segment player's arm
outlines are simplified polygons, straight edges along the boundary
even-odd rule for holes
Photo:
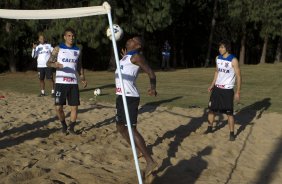
[[[46,64],[48,67],[59,68],[63,68],[63,65],[58,62],[57,61],[58,54],[59,50],[59,47],[58,46],[54,48],[49,59],[48,60]]]
[[[34,43],[33,42],[32,55],[31,53],[32,58],[36,58],[38,56],[37,49],[37,45]]]
[[[144,56],[140,54],[137,54],[133,56],[131,60],[132,63],[137,65],[140,66],[141,69],[148,74],[150,81],[150,89],[148,90],[148,94],[151,96],[155,96],[157,95],[156,86],[156,76],[154,72],[145,61],[145,60]]]
[[[209,88],[208,89],[209,92],[211,92],[215,84],[216,80],[218,76],[218,70],[217,65],[216,67],[213,80]],[[216,59],[217,61],[217,56]]]
[[[85,78],[84,68],[82,66],[82,57],[80,54],[79,59],[77,67],[77,72],[80,77],[80,79],[83,84],[84,89],[86,86],[87,88],[87,82]]]
[[[236,59],[238,58],[234,58],[232,61],[232,65],[234,69],[236,77],[236,85],[235,100],[237,100],[239,102],[240,100],[241,83],[242,81],[240,69],[238,60]]]
[[[123,58],[126,54],[127,53],[127,49],[126,48],[122,48],[121,51],[121,53],[120,53]]]

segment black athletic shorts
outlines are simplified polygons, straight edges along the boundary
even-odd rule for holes
[[[128,109],[130,121],[132,126],[136,126],[137,122],[138,111],[138,107],[140,102],[140,97],[126,97]],[[117,109],[116,116],[116,122],[118,123],[122,123],[126,126],[127,126],[125,112],[124,110],[122,96],[120,95],[118,95],[116,99],[116,111]]]
[[[214,87],[211,93],[210,100],[208,106],[209,110],[215,112],[224,113],[228,115],[233,115],[233,109],[234,93],[233,89],[224,89],[214,86]]]
[[[45,68],[38,68],[38,76],[40,80],[44,80],[45,78],[46,75],[46,79],[53,79],[53,72],[54,72],[53,68],[47,67],[43,67]]]
[[[68,105],[72,106],[76,106],[80,105],[79,94],[79,89],[78,84],[64,84],[56,83],[55,86],[55,105],[66,105],[66,100],[68,101]]]

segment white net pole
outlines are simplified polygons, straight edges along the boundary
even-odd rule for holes
[[[114,48],[114,52],[116,63],[119,79],[121,83],[122,98],[125,111],[125,114],[127,123],[128,131],[130,139],[131,146],[134,158],[139,184],[142,184],[142,178],[138,160],[135,143],[132,130],[128,109],[126,97],[124,87],[123,79],[120,67],[119,59],[117,50],[116,41],[114,35],[114,33],[112,19],[110,11],[108,13],[108,18],[111,31],[113,48]]]
[[[126,98],[124,90],[124,86],[121,72],[120,67],[119,60],[116,43],[114,36],[114,34],[111,13],[111,9],[110,5],[105,1],[102,6],[85,7],[77,8],[56,9],[44,10],[14,10],[0,9],[0,18],[11,19],[27,19],[25,20],[32,19],[57,19],[68,18],[83,17],[87,16],[107,14],[110,27],[112,35],[112,42],[114,50],[115,58],[118,71],[118,75],[121,82],[122,96],[128,128],[129,135],[135,163],[139,184],[143,184],[139,165],[136,150],[135,144],[132,131],[128,110]]]

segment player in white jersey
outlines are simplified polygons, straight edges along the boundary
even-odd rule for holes
[[[156,87],[156,78],[155,74],[145,61],[144,57],[140,51],[143,46],[143,40],[139,37],[133,37],[126,42],[126,50],[123,57],[120,61],[121,73],[122,73],[125,91],[127,102],[130,120],[132,125],[133,134],[135,142],[138,152],[143,155],[147,163],[147,165],[144,173],[146,177],[150,175],[157,167],[157,163],[153,159],[147,149],[144,139],[141,134],[137,130],[137,124],[138,108],[140,100],[139,93],[136,86],[135,82],[138,76],[138,73],[140,68],[147,73],[150,79],[150,83],[151,87],[148,91],[148,95],[153,96],[157,96]],[[116,95],[117,93],[116,104],[117,111],[116,118],[116,125],[117,129],[121,134],[126,141],[130,144],[130,141],[126,121],[125,113],[121,94],[122,94],[120,81],[116,70],[115,76],[116,88]]]
[[[62,132],[67,134],[68,133],[76,134],[74,127],[76,123],[78,106],[80,104],[79,98],[78,77],[79,74],[81,80],[84,85],[84,89],[87,85],[87,82],[86,82],[83,69],[81,65],[81,61],[79,58],[80,53],[80,49],[74,44],[75,38],[75,31],[71,28],[67,28],[64,32],[64,38],[65,42],[61,44],[53,50],[52,54],[47,64],[48,66],[56,68],[55,100],[56,111],[59,119],[62,125]],[[63,110],[63,105],[66,105],[66,101],[68,101],[68,104],[71,108],[71,113],[70,118],[69,129],[65,120],[65,114]]]
[[[54,86],[53,73],[52,68],[47,67],[46,63],[50,57],[52,50],[53,52],[53,46],[52,48],[51,44],[46,43],[45,40],[44,35],[41,33],[40,32],[38,39],[39,44],[38,45],[34,43],[33,42],[32,57],[35,58],[37,57],[37,61],[38,75],[40,82],[40,86],[41,90],[40,97],[45,96],[45,82],[44,80],[46,75],[46,79],[49,80],[52,87],[51,93],[53,97],[54,95]]]
[[[213,133],[213,124],[215,117],[215,112],[223,113],[227,115],[230,133],[229,138],[230,141],[235,141],[234,128],[233,103],[234,99],[239,102],[240,98],[241,81],[241,77],[239,65],[237,58],[234,55],[230,54],[231,46],[230,42],[226,40],[222,40],[219,44],[219,51],[220,55],[216,57],[216,69],[215,73],[214,78],[211,85],[208,90],[211,94],[209,103],[208,108],[209,106],[208,121],[209,125],[207,129],[206,133]],[[233,88],[235,84],[235,80],[237,83],[235,97]]]

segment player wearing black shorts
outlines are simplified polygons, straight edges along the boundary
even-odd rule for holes
[[[127,103],[130,119],[131,124],[132,126],[136,126],[137,125],[138,109],[139,104],[140,100],[140,98],[138,97],[126,97]],[[127,126],[126,121],[125,113],[123,103],[122,97],[121,95],[117,95],[116,100],[116,110],[117,108],[116,121],[117,123],[122,124],[126,126]]]
[[[240,70],[238,60],[234,55],[230,54],[231,48],[230,41],[224,40],[219,43],[219,51],[220,55],[216,57],[216,69],[213,81],[211,85],[208,90],[211,94],[208,106],[209,110],[208,117],[208,121],[209,125],[205,133],[213,133],[213,124],[216,112],[218,113],[222,113],[227,114],[230,133],[229,138],[230,141],[235,141],[234,128],[233,103],[234,99],[238,101],[240,100],[241,78]],[[237,84],[235,95],[233,89],[235,85],[235,80]]]
[[[47,64],[50,67],[57,68],[56,73],[55,96],[55,101],[56,111],[59,119],[62,125],[62,129],[63,133],[69,133],[76,134],[74,128],[76,123],[77,115],[78,105],[80,105],[79,96],[79,92],[77,72],[85,88],[87,86],[87,82],[86,82],[83,69],[81,66],[81,62],[79,58],[80,53],[80,49],[74,44],[75,35],[75,31],[71,28],[67,28],[64,32],[64,38],[65,42],[54,48],[51,56]],[[65,120],[65,114],[62,107],[68,103],[71,108],[70,122],[68,126]]]
[[[126,49],[123,54],[124,54],[123,58],[120,61],[120,67],[122,75],[124,76],[123,81],[126,98],[128,109],[130,121],[132,128],[134,139],[138,152],[143,155],[147,163],[147,165],[144,173],[145,177],[149,176],[153,170],[157,168],[157,163],[153,159],[146,147],[144,139],[137,129],[138,108],[140,100],[139,93],[136,87],[135,81],[136,81],[138,74],[140,68],[147,73],[150,79],[151,88],[147,91],[150,96],[156,96],[156,78],[155,74],[151,68],[146,63],[144,57],[141,52],[140,52],[143,46],[143,40],[139,37],[133,37],[126,42]],[[117,129],[126,141],[130,144],[130,141],[127,124],[124,107],[123,105],[121,84],[118,75],[118,71],[117,69],[115,74],[116,92],[117,97],[116,100],[116,107],[117,111],[116,118],[116,123]]]
[[[48,60],[50,57],[52,50],[53,52],[53,46],[52,48],[51,44],[46,43],[45,40],[44,35],[41,33],[40,32],[38,39],[39,43],[38,45],[34,43],[33,42],[32,57],[35,58],[37,57],[37,61],[38,77],[40,81],[40,85],[41,91],[39,96],[41,97],[46,95],[45,92],[45,78],[50,81],[51,87],[52,87],[51,94],[53,97],[54,95],[54,86],[53,73],[53,69],[48,67],[47,66],[46,64]]]

